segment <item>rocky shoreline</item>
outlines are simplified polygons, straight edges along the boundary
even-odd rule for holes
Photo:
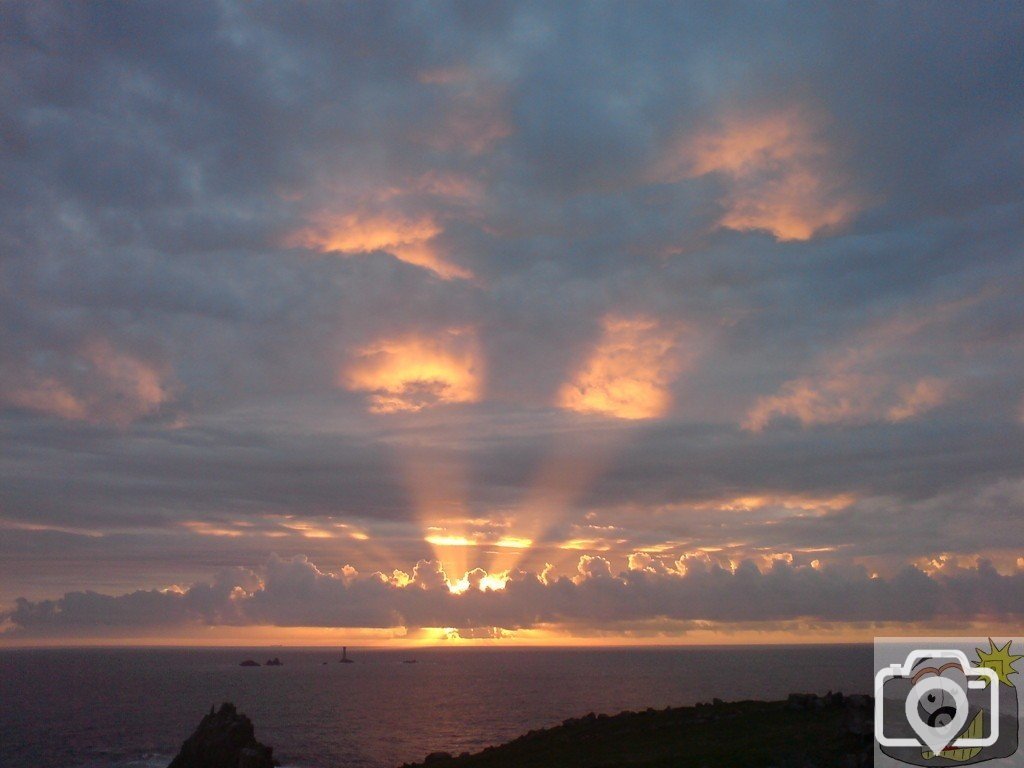
[[[512,741],[472,754],[433,753],[418,763],[407,763],[400,768],[653,768],[830,768],[865,768],[872,764],[872,700],[870,696],[830,693],[823,696],[812,694],[792,694],[784,701],[751,701],[725,702],[718,699],[694,706],[621,713],[613,716],[592,713],[566,720],[559,726],[529,732]],[[228,702],[217,711],[211,710],[168,768],[273,768],[273,749],[256,742],[252,722]]]

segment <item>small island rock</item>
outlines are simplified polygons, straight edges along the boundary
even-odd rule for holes
[[[233,703],[224,703],[218,711],[211,710],[203,719],[196,730],[183,744],[178,754],[167,768],[275,768],[271,747],[263,745],[255,739],[253,723],[246,715],[238,713]]]

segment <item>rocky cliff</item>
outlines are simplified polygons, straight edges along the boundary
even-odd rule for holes
[[[167,768],[274,768],[275,764],[272,754],[272,748],[259,743],[255,738],[253,724],[247,716],[238,712],[232,703],[223,703],[218,711],[212,709],[202,720],[196,730],[182,745],[181,750]]]

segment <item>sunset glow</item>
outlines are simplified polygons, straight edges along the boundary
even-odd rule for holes
[[[371,412],[383,414],[420,410],[444,404],[473,402],[479,399],[483,387],[482,361],[479,357],[474,332],[466,329],[448,329],[435,336],[412,335],[378,341],[359,349],[352,364],[339,373],[339,383],[351,390],[368,393]]]
[[[622,317],[611,315],[603,319],[603,333],[583,367],[559,390],[558,403],[560,407],[579,412],[601,414],[623,419],[651,419],[665,414],[672,405],[670,386],[681,369],[680,354],[676,347],[680,336],[679,329],[662,327],[656,320],[644,317]]]
[[[884,632],[960,632],[962,627],[1019,627],[1024,619],[1024,167],[1019,56],[1024,10],[1008,3],[849,6],[602,4],[579,11],[554,3],[470,4],[81,3],[11,0],[3,5],[0,262],[0,645],[150,644],[583,645],[837,641]]]
[[[292,234],[286,241],[288,246],[312,249],[324,253],[351,256],[385,252],[406,263],[429,270],[444,279],[470,278],[471,272],[447,261],[436,239],[444,230],[430,215],[414,217],[382,213],[357,214],[353,213],[339,216],[324,214],[317,215],[313,224]]]
[[[764,230],[783,241],[808,240],[823,230],[836,227],[850,220],[863,204],[847,187],[847,175],[836,157],[838,148],[828,143],[825,119],[812,110],[798,106],[760,114],[729,113],[719,119],[713,127],[681,137],[656,172],[656,177],[668,180],[717,174],[726,179],[726,192],[721,201],[724,211],[719,223],[724,227],[741,231]]]

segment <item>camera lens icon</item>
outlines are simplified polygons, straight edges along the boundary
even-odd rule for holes
[[[922,679],[914,685],[908,694],[905,706],[905,714],[908,722],[918,738],[935,753],[939,753],[960,734],[967,721],[969,707],[967,693],[958,681],[942,677],[930,676]]]
[[[956,650],[918,650],[908,655],[904,664],[893,664],[879,671],[875,681],[875,736],[882,747],[917,748],[919,756],[925,746],[931,755],[939,755],[950,750],[990,746],[998,740],[999,724],[998,678],[992,670],[971,666],[964,653]],[[902,712],[904,733],[886,734],[886,722],[894,723],[884,714],[887,700]],[[967,728],[972,709],[978,710],[978,703],[972,705],[969,693],[972,689],[985,696],[984,719],[975,711],[975,720]],[[987,736],[981,732],[983,720],[990,723],[990,731]]]

